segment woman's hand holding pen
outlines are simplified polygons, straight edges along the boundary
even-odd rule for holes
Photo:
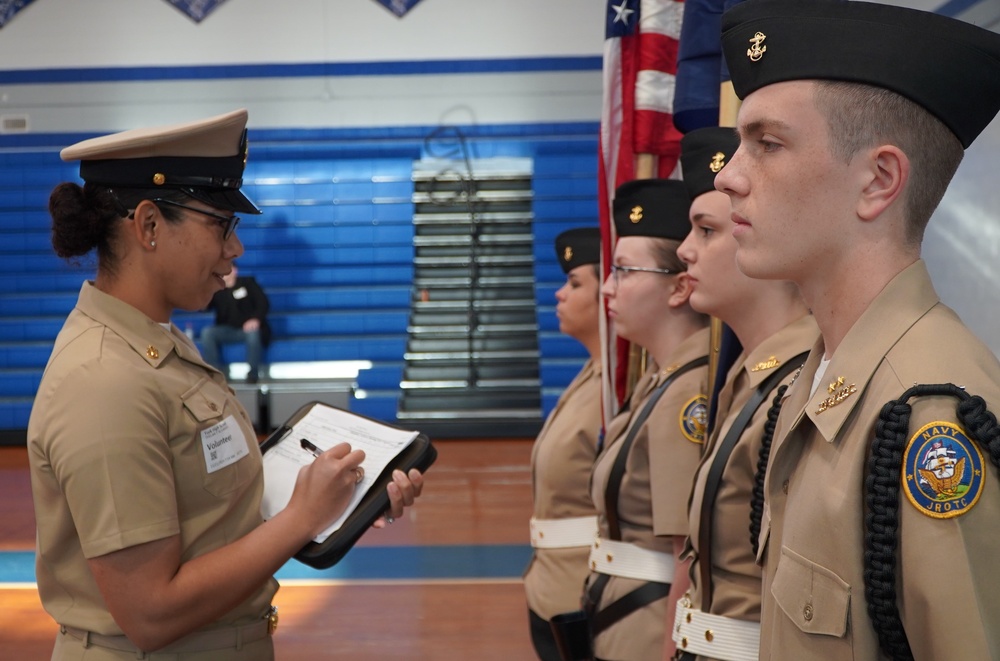
[[[382,518],[378,519],[372,526],[376,528],[383,528],[397,518],[401,517],[405,507],[411,506],[422,491],[423,483],[423,475],[418,469],[412,469],[407,473],[397,469],[392,474],[393,481],[388,485],[387,490],[390,501],[390,507]]]
[[[315,459],[299,471],[294,490],[287,509],[293,509],[307,523],[311,538],[316,536],[341,515],[349,504],[354,493],[365,454],[360,450],[352,450],[349,444],[341,443],[318,455]]]

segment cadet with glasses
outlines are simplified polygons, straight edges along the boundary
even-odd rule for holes
[[[614,250],[612,271],[602,289],[617,334],[649,352],[651,364],[635,385],[627,404],[607,425],[603,450],[594,466],[591,494],[599,513],[600,536],[590,551],[591,572],[584,592],[594,636],[594,656],[605,661],[659,661],[674,648],[665,623],[687,585],[686,565],[679,559],[688,530],[686,508],[692,479],[704,442],[707,382],[708,319],[690,307],[691,284],[676,250],[688,230],[689,197],[681,181],[637,180],[618,187],[612,207],[618,238]]]
[[[273,660],[272,637],[278,618],[270,601],[279,587],[271,575],[345,510],[359,480],[363,453],[341,443],[301,470],[288,508],[264,523],[260,511],[263,482],[260,450],[248,416],[221,374],[202,359],[193,343],[169,321],[173,309],[201,310],[223,285],[233,261],[243,253],[232,213],[260,213],[240,189],[246,154],[245,109],[185,124],[134,130],[81,142],[62,151],[63,160],[79,160],[84,187],[66,181],[50,194],[54,252],[68,260],[97,250],[97,278],[82,285],[78,302],[58,336],[36,396],[28,427],[28,450],[37,527],[37,584],[43,606],[59,624],[52,659],[120,660],[141,658],[183,660]],[[390,485],[391,516],[399,516],[421,491],[422,475],[413,470]]]
[[[723,48],[737,95],[744,100],[737,116],[741,147],[714,182],[731,199],[739,268],[748,276],[796,282],[822,333],[781,406],[766,474],[759,540],[764,571],[760,658],[765,659],[989,659],[1000,655],[1000,592],[996,588],[996,550],[1000,545],[1000,447],[994,414],[1000,398],[1000,362],[937,297],[920,253],[923,233],[967,147],[1000,110],[1000,35],[936,14],[865,2],[749,0],[723,14]]]

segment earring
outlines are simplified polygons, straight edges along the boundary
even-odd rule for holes
[[[150,243],[151,248],[156,246],[156,244],[155,240],[150,241]]]

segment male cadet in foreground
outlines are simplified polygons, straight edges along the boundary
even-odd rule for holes
[[[1000,443],[995,418],[985,412],[1000,407],[1000,363],[936,296],[920,253],[921,235],[967,148],[1000,108],[1000,35],[940,16],[891,6],[830,0],[748,0],[723,15],[723,48],[738,97],[740,148],[714,184],[731,198],[739,268],[750,276],[795,281],[823,334],[788,393],[779,418],[767,470],[760,556],[764,571],[760,659],[914,659],[1000,659],[1000,591],[996,580],[1000,542]]]

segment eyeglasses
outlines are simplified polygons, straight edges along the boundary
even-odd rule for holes
[[[232,235],[240,221],[239,216],[225,216],[208,211],[169,200],[161,198],[155,198],[150,201],[159,204],[165,204],[202,214],[212,218],[223,228],[223,239],[226,240]]]
[[[624,274],[632,272],[645,272],[663,274],[665,275],[678,273],[678,271],[665,269],[642,267],[613,265],[611,267],[611,272],[615,286],[619,287]]]

